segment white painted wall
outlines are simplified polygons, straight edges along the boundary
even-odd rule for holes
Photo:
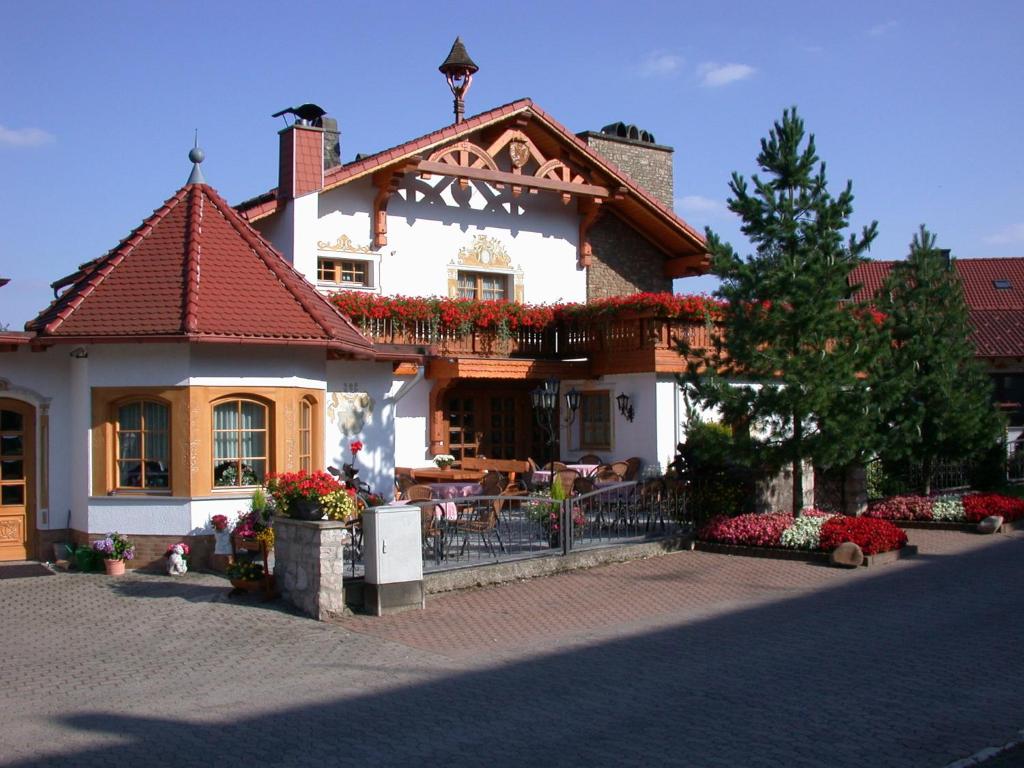
[[[332,361],[327,364],[327,406],[325,416],[325,461],[327,465],[339,467],[352,459],[349,447],[352,442],[361,441],[365,447],[356,457],[355,465],[360,471],[359,477],[375,491],[389,498],[393,490],[393,480],[395,448],[394,406],[389,397],[399,387],[402,380],[394,377],[392,364],[355,361]],[[363,394],[369,397],[364,407],[357,398]]]
[[[641,458],[645,467],[662,462],[659,445],[654,438],[658,432],[658,391],[655,373],[634,374],[609,376],[596,381],[592,380],[581,381],[562,380],[560,393],[563,422],[561,433],[561,451],[564,457],[575,458],[584,453],[596,453],[606,461],[622,460],[635,456]],[[564,399],[565,393],[573,387],[580,391],[607,390],[610,398],[612,437],[612,447],[610,451],[595,451],[579,447],[579,423],[574,421],[569,427],[564,423],[567,416]],[[633,422],[629,422],[618,410],[615,398],[622,392],[630,396],[635,415]]]
[[[36,407],[36,500],[41,499],[41,469],[45,457],[49,470],[49,506],[37,509],[36,522],[38,529],[61,528],[67,526],[68,514],[72,507],[71,461],[73,453],[70,432],[71,413],[70,364],[67,347],[59,347],[43,352],[34,352],[23,348],[14,352],[0,353],[0,378],[5,384],[0,390],[0,396],[23,401]],[[50,428],[48,456],[44,457],[40,431],[40,416],[44,408],[48,408]]]
[[[464,194],[451,179],[436,177],[427,181],[408,175],[388,206],[388,244],[372,255],[363,255],[374,264],[376,291],[386,295],[447,296],[447,266],[455,260],[460,249],[471,245],[476,234],[494,238],[503,244],[511,259],[511,268],[504,273],[522,269],[525,302],[585,301],[586,273],[576,269],[579,215],[574,204],[562,206],[561,197],[553,193],[523,194],[514,199],[510,189],[499,191],[481,183],[471,183]],[[334,243],[340,235],[347,235],[356,246],[368,247],[371,242],[372,202],[375,190],[369,180],[361,180],[335,189],[291,201],[285,211],[258,223],[260,230],[285,254],[293,253],[295,267],[315,284],[317,255],[338,255],[336,251],[317,251],[317,242]],[[307,201],[319,197],[314,210]],[[295,216],[291,227],[284,219]]]

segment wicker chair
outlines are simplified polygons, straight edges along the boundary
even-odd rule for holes
[[[617,480],[621,479],[619,474],[615,470],[611,464],[600,464],[592,475],[597,480],[609,481],[610,480]]]
[[[611,463],[611,468],[613,472],[620,480],[624,480],[629,468],[628,462],[624,461],[619,461]]]
[[[433,498],[431,486],[424,484],[415,484],[406,489],[406,497],[410,502],[423,501],[428,501]]]
[[[635,480],[638,478],[643,462],[639,457],[632,457],[625,460],[626,469],[622,476],[623,480],[630,481]]]
[[[480,482],[481,490],[480,495],[487,496],[497,496],[505,489],[505,477],[499,472],[492,470],[487,472]]]
[[[595,454],[586,454],[581,456],[576,463],[581,464],[590,464],[599,465],[602,463],[602,459]]]
[[[567,465],[563,462],[559,461],[550,461],[544,466],[544,470],[554,473],[563,470],[567,469]]]
[[[465,518],[461,513],[455,524],[456,532],[462,535],[463,539],[459,555],[463,554],[468,546],[470,536],[474,534],[479,535],[485,548],[490,554],[494,555],[494,549],[490,539],[492,534],[497,538],[500,550],[503,554],[505,550],[498,526],[503,499],[499,498],[491,501],[481,501],[472,507],[465,508],[468,514]],[[516,495],[501,492],[497,495],[502,497]]]
[[[396,472],[394,483],[395,485],[395,499],[397,500],[405,498],[405,495],[410,487],[416,484],[415,480],[409,472]]]

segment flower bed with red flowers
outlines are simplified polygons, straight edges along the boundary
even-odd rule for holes
[[[1024,500],[996,493],[973,493],[964,495],[963,500],[964,512],[969,523],[976,523],[991,515],[999,515],[1003,517],[1005,522],[1012,522],[1024,518]]]
[[[782,533],[795,522],[792,514],[778,513],[776,514],[746,514],[733,517],[719,516],[712,519],[698,532],[698,539],[711,542],[749,546],[775,547],[780,546]]]
[[[880,501],[871,503],[865,513],[867,517],[889,520],[915,520],[926,521],[934,519],[932,509],[934,501],[933,497],[910,495],[890,497]]]
[[[611,318],[621,314],[634,313],[665,319],[700,320],[719,317],[721,305],[717,300],[701,295],[690,296],[667,293],[642,293],[598,299],[587,303],[565,303],[533,305],[501,300],[478,300],[453,298],[390,296],[354,291],[339,291],[330,298],[338,309],[355,321],[368,320],[389,320],[401,324],[420,322],[435,323],[440,331],[451,331],[462,334],[475,330],[516,330],[522,328],[542,329],[556,322]]]
[[[905,532],[890,522],[874,518],[835,516],[826,521],[822,527],[820,537],[820,548],[829,552],[848,540],[858,545],[866,556],[903,548],[907,543],[907,537]]]
[[[936,523],[936,527],[969,528],[990,515],[1001,515],[1006,523],[1024,519],[1024,500],[998,493],[976,492],[959,496],[955,495],[935,496],[895,496],[870,504],[864,516],[893,521],[902,524],[923,523],[926,528],[928,523]]]
[[[791,551],[802,549],[809,551],[830,552],[847,540],[858,544],[867,556],[903,548],[907,542],[906,533],[889,521],[872,518],[828,515],[820,527],[820,534],[815,530],[808,530],[795,537],[785,533],[799,527],[812,528],[788,513],[747,514],[734,517],[717,517],[708,522],[697,534],[698,541],[715,543]],[[825,514],[811,509],[806,516],[821,519]]]

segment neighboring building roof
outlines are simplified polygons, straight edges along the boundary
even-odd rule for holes
[[[954,260],[955,269],[961,283],[973,328],[972,338],[979,357],[1024,357],[1024,258],[971,258]],[[868,300],[876,295],[881,289],[895,261],[868,261],[854,269],[850,276],[851,285],[861,285],[860,289],[853,297],[857,300]]]
[[[180,189],[111,252],[82,266],[79,271],[53,285],[70,287],[25,328],[36,333],[38,341],[174,341],[297,344],[322,346],[343,354],[372,357],[372,344],[297,272],[262,236],[249,226],[213,188],[203,183],[190,183]]]
[[[328,190],[364,177],[381,169],[409,159],[427,150],[450,143],[478,130],[529,113],[565,144],[569,144],[592,164],[621,183],[628,193],[622,200],[613,201],[627,217],[635,219],[654,218],[686,239],[695,251],[705,251],[705,241],[703,236],[608,159],[598,153],[529,99],[522,99],[471,117],[407,142],[324,172],[324,191]],[[275,189],[236,205],[236,209],[251,222],[273,214],[282,204]]]

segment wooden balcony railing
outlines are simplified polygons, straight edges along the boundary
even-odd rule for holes
[[[462,333],[448,329],[439,329],[436,324],[424,321],[397,323],[391,319],[367,319],[356,321],[363,333],[376,343],[430,346],[435,355],[447,357],[541,358],[566,359],[645,350],[675,350],[678,339],[685,340],[693,349],[705,349],[711,346],[711,331],[703,320],[672,320],[637,314],[612,318],[599,318],[589,321],[557,322],[542,329],[524,328],[502,334],[492,330],[473,330]]]

